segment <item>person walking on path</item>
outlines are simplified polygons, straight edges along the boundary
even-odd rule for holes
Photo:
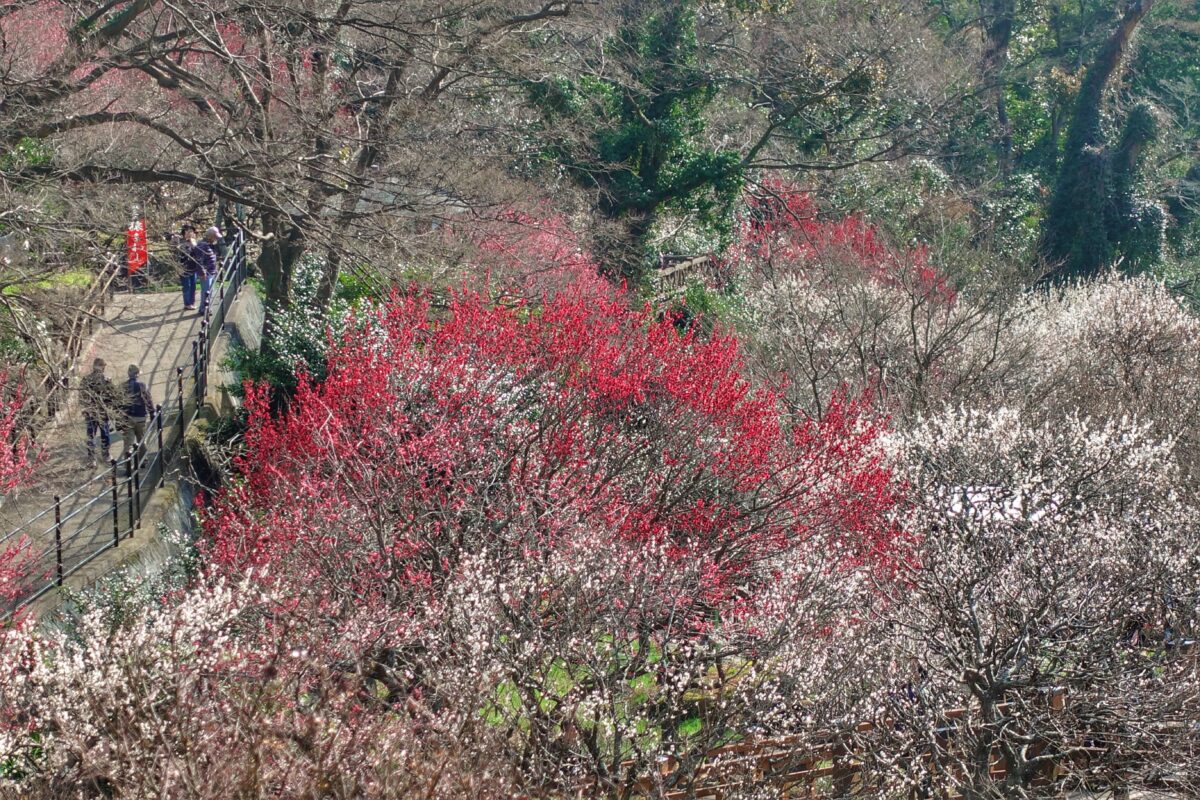
[[[201,270],[203,257],[198,248],[197,233],[195,227],[186,223],[181,229],[181,238],[178,245],[178,256],[183,299],[185,310],[192,310],[196,309],[195,300],[197,275]]]
[[[128,380],[125,388],[126,392],[124,411],[124,421],[123,434],[126,453],[135,448],[145,437],[147,421],[154,407],[150,392],[144,383],[139,380],[140,368],[136,365],[130,365],[128,369]]]
[[[196,249],[202,269],[201,278],[201,296],[199,314],[203,315],[207,309],[213,284],[217,273],[218,265],[218,254],[217,245],[221,238],[220,230],[214,226],[207,229],[203,241],[198,244]]]
[[[120,407],[116,389],[112,382],[105,374],[106,362],[99,357],[93,361],[92,370],[81,382],[81,404],[86,425],[87,447],[87,466],[92,469],[96,464],[96,439],[98,435],[103,448],[104,462],[108,462],[111,443],[109,415]]]

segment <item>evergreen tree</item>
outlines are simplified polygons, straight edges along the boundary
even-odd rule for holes
[[[570,77],[557,76],[526,84],[528,97],[541,117],[545,158],[566,173],[576,185],[597,195],[596,209],[605,224],[596,234],[596,248],[602,270],[612,278],[638,282],[648,263],[648,239],[659,213],[668,208],[699,216],[701,221],[716,225],[740,193],[743,165],[739,152],[707,146],[702,139],[705,128],[704,112],[717,96],[718,85],[698,64],[697,3],[656,0],[625,0],[618,9],[616,29],[599,55],[608,64],[592,63],[587,72]]]

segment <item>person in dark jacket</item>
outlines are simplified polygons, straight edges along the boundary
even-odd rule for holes
[[[201,269],[202,256],[198,249],[197,233],[195,227],[186,223],[182,228],[177,252],[184,305],[185,310],[192,310],[196,308],[195,304],[196,284],[197,276]]]
[[[149,391],[145,384],[139,380],[140,368],[136,365],[130,365],[128,369],[128,380],[125,387],[125,398],[123,428],[124,446],[127,453],[136,447],[145,437],[147,422],[155,408]]]
[[[221,237],[220,230],[215,226],[207,229],[203,240],[198,244],[196,249],[202,270],[201,275],[201,296],[199,314],[203,315],[208,305],[212,288],[217,273],[219,257],[217,247]]]
[[[87,464],[90,469],[96,465],[96,439],[98,435],[103,448],[104,462],[108,462],[111,443],[109,421],[110,413],[116,412],[120,406],[116,389],[112,382],[105,374],[106,363],[101,357],[93,360],[92,371],[82,379],[80,387],[82,409],[86,425],[87,447]]]

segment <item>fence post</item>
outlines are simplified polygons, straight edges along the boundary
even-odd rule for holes
[[[60,496],[54,495],[55,511],[55,535],[56,555],[57,577],[57,586],[62,587],[64,578],[62,552],[62,534],[61,501]]]
[[[201,324],[201,329],[199,339],[199,372],[197,376],[197,388],[198,396],[197,401],[198,411],[206,392],[206,379],[208,360],[208,350],[209,320],[206,318]]]
[[[163,435],[163,407],[161,404],[156,407],[156,420],[158,451],[158,456],[160,463],[160,472],[158,488],[162,488],[165,483],[165,469],[167,462],[164,454]]]
[[[141,488],[141,484],[142,480],[141,471],[143,464],[143,458],[144,442],[138,442],[133,451],[133,486],[135,499],[136,521],[132,524],[139,528],[142,507]]]
[[[134,528],[134,502],[133,479],[133,457],[134,449],[130,449],[126,454],[126,476],[127,500],[129,527],[129,532],[131,536]]]
[[[192,340],[192,364],[193,378],[195,382],[194,391],[195,398],[198,410],[200,404],[199,385],[199,365],[198,340]]]
[[[116,459],[110,459],[111,477],[112,509],[113,539],[113,547],[119,547],[119,509],[118,478],[117,473],[118,467],[118,463]]]

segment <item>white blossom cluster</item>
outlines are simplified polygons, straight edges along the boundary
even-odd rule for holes
[[[881,791],[952,792],[974,797],[1029,797],[1051,773],[1102,789],[1118,773],[1126,786],[1194,790],[1197,778],[1187,733],[1200,717],[1200,685],[1190,663],[1200,620],[1200,533],[1196,476],[1200,430],[1200,320],[1155,279],[1113,276],[1052,291],[1013,296],[964,293],[940,305],[903,284],[868,279],[840,265],[805,264],[778,271],[748,292],[751,355],[764,375],[780,375],[796,407],[821,414],[821,399],[840,387],[872,391],[894,427],[887,446],[910,496],[897,522],[913,539],[914,551],[895,582],[876,583],[881,599],[861,605],[861,658],[840,657],[841,674],[857,686],[859,719],[872,722],[856,736],[864,777]],[[1003,780],[991,773],[996,762],[1007,765]]]

